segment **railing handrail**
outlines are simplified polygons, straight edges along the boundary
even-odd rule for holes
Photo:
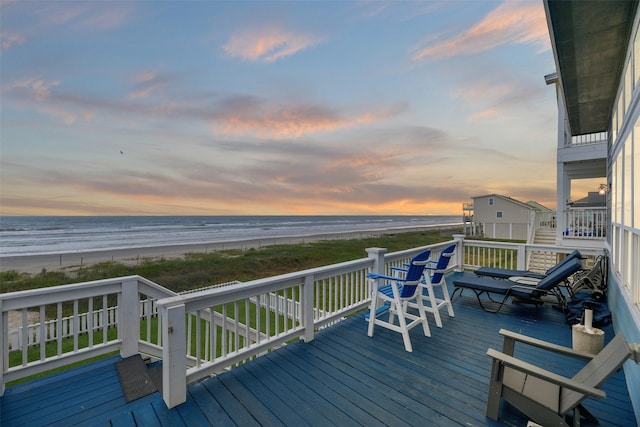
[[[0,295],[0,301],[2,301],[2,310],[3,312],[33,307],[39,305],[56,303],[60,301],[66,301],[70,299],[79,299],[105,295],[105,293],[112,293],[117,292],[123,282],[134,281],[138,282],[148,294],[156,298],[161,297],[165,297],[169,294],[178,294],[141,276],[137,275],[132,275],[121,277],[82,282],[71,284],[4,293]],[[66,297],[66,295],[72,296],[73,298]]]
[[[200,291],[164,298],[157,301],[157,306],[166,308],[184,304],[188,311],[203,309],[213,305],[222,304],[249,297],[259,293],[265,293],[295,284],[301,283],[306,276],[312,276],[316,279],[328,278],[333,274],[349,271],[368,266],[372,261],[367,258],[320,267],[314,268],[243,282],[236,285],[217,288],[205,289]]]
[[[577,211],[606,211],[606,206],[582,207],[568,206],[567,208],[568,210]]]

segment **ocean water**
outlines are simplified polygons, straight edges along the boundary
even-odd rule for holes
[[[101,250],[235,241],[251,239],[304,236],[319,234],[435,226],[440,225],[459,224],[463,221],[460,216],[145,216],[121,216],[77,217],[49,216],[45,217],[1,216],[0,221],[0,256],[52,254]]]

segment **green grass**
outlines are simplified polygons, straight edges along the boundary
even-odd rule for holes
[[[245,281],[363,258],[367,256],[365,249],[369,247],[385,247],[391,252],[427,245],[449,240],[459,229],[445,230],[418,231],[347,240],[328,240],[305,244],[296,244],[265,246],[261,248],[244,250],[228,250],[206,253],[192,253],[178,259],[146,259],[137,265],[129,265],[113,262],[100,263],[80,268],[74,271],[43,271],[37,274],[19,273],[15,271],[0,272],[0,293],[54,286],[65,284],[131,275],[139,275],[177,292],[235,280]]]

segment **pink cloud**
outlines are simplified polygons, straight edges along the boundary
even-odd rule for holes
[[[542,4],[507,0],[491,12],[481,21],[466,31],[452,38],[437,42],[430,42],[425,46],[417,47],[412,57],[413,61],[436,60],[463,54],[470,54],[490,49],[505,44],[521,44],[528,43],[541,45],[541,50],[546,50],[550,48],[545,14]]]
[[[22,34],[10,32],[1,32],[0,35],[1,43],[0,41],[1,51],[5,51],[16,45],[24,43],[26,39]]]
[[[220,114],[215,120],[214,133],[221,133],[231,135],[244,135],[251,134],[263,137],[273,137],[278,138],[295,137],[320,132],[328,132],[383,120],[404,110],[404,106],[397,106],[386,109],[361,113],[352,115],[343,115],[322,107],[310,105],[292,105],[281,107],[264,106],[257,108],[253,106],[242,108],[236,108],[229,112]]]
[[[287,30],[277,27],[271,27],[260,30],[252,30],[233,34],[227,43],[223,48],[226,53],[231,56],[253,61],[266,62],[273,62],[277,60],[294,54],[320,42],[320,39],[307,34],[300,33],[292,30]]]
[[[17,80],[2,89],[6,91],[19,90],[26,90],[29,94],[30,98],[34,99],[37,101],[43,101],[51,96],[50,88],[60,85],[60,81],[54,81],[46,82],[42,79],[38,78],[25,78],[27,79]]]
[[[42,25],[66,26],[70,26],[75,29],[84,30],[108,30],[128,22],[132,15],[134,6],[127,2],[86,2],[82,3],[76,2],[68,2],[46,3],[36,11],[42,19]]]

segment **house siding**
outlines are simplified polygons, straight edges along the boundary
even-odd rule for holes
[[[490,238],[503,239],[526,240],[528,233],[530,218],[530,212],[535,211],[521,202],[498,195],[487,195],[473,198],[474,202],[474,219],[476,223],[481,225],[483,231],[484,237]],[[502,218],[498,217],[497,212],[502,212]],[[493,200],[493,205],[488,204],[491,197]]]

